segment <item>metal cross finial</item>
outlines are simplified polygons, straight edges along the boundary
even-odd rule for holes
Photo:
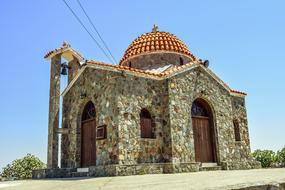
[[[158,32],[158,27],[155,23],[152,29],[153,34],[154,33]]]
[[[64,41],[62,45],[62,47],[70,47],[70,44],[68,42]]]

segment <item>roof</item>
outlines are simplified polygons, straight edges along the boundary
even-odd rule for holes
[[[143,34],[134,40],[129,46],[125,52],[122,59],[121,58],[120,65],[121,65],[128,60],[138,55],[142,55],[151,52],[157,52],[161,51],[168,52],[173,52],[185,55],[186,56],[190,57],[191,60],[194,61],[196,60],[196,57],[191,53],[186,45],[179,39],[174,35],[170,33],[166,32],[158,31],[158,29],[154,28],[152,32]]]
[[[74,83],[84,70],[88,67],[100,69],[105,70],[109,70],[117,72],[122,72],[140,77],[144,77],[153,79],[158,80],[162,80],[178,74],[183,72],[197,67],[201,67],[204,70],[210,75],[228,91],[231,95],[235,96],[239,96],[243,97],[247,94],[243,92],[230,89],[230,87],[215,75],[210,69],[206,68],[199,63],[198,61],[190,62],[181,66],[173,66],[166,68],[161,69],[160,73],[159,70],[145,70],[119,65],[114,65],[96,61],[92,60],[88,60],[87,62],[87,66],[83,67],[77,75],[70,83],[67,87],[62,94],[64,96]]]
[[[50,59],[56,55],[61,54],[62,54],[63,57],[68,61],[72,60],[74,56],[75,57],[80,61],[84,60],[84,58],[76,51],[72,48],[71,48],[70,44],[66,43],[68,42],[63,42],[62,46],[59,48],[57,48],[53,50],[48,52],[44,57],[44,58],[49,60]]]
[[[246,96],[248,94],[244,92],[231,89],[231,93],[234,94],[238,94],[244,96]]]

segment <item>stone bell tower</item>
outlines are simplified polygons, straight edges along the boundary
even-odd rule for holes
[[[82,56],[74,50],[71,47],[68,43],[64,42],[62,47],[54,50],[47,53],[44,58],[48,60],[51,60],[50,81],[49,107],[48,128],[48,138],[47,161],[47,168],[58,168],[58,134],[62,133],[59,127],[60,99],[60,89],[61,69],[63,65],[61,59],[63,58],[68,61],[68,66],[66,66],[68,70],[68,85],[75,76],[76,76],[77,72],[80,68],[80,64],[79,62],[83,60]]]

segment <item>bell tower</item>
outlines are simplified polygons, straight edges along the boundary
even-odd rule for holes
[[[47,161],[47,168],[58,168],[58,135],[60,130],[59,126],[60,102],[60,84],[61,74],[66,75],[68,69],[68,85],[76,75],[80,67],[80,63],[83,59],[80,54],[75,51],[71,47],[68,43],[64,42],[62,47],[56,49],[47,53],[44,58],[51,61],[50,78],[50,82],[49,105],[48,128],[48,138]],[[68,61],[68,65],[62,63],[62,58]]]

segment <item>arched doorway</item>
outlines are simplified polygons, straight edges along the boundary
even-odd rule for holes
[[[204,163],[209,162],[216,162],[215,145],[215,139],[214,135],[215,135],[214,131],[213,118],[212,112],[210,107],[206,101],[202,99],[198,99],[193,102],[191,112],[194,141],[195,153],[195,158],[196,162],[200,162]]]
[[[92,102],[90,100],[85,106],[84,111],[83,109],[81,128],[81,167],[85,167],[92,166],[96,165],[96,113],[95,108]]]

